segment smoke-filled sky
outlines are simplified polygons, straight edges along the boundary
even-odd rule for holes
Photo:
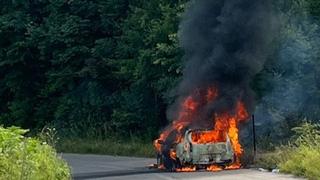
[[[179,97],[176,104],[180,103],[181,99],[191,94],[197,89],[205,89],[208,87],[214,86],[218,89],[219,95],[217,100],[203,108],[208,117],[214,112],[227,111],[231,111],[235,108],[236,102],[240,99],[245,103],[249,111],[252,111],[254,106],[254,94],[250,87],[250,84],[255,75],[261,71],[268,57],[272,50],[272,43],[279,30],[278,20],[272,8],[270,0],[197,0],[192,2],[186,12],[180,25],[180,30],[179,35],[181,46],[185,53],[184,59],[185,65],[183,79],[176,92]],[[171,108],[168,112],[169,119],[174,119],[177,115],[177,105]]]

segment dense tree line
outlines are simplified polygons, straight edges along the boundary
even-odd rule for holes
[[[1,1],[0,12],[0,81],[1,87],[0,122],[7,125],[17,125],[27,128],[39,128],[49,124],[68,130],[68,134],[74,132],[77,136],[89,131],[100,134],[117,132],[122,134],[137,133],[156,134],[158,128],[166,124],[165,109],[170,100],[168,91],[172,88],[181,74],[180,59],[182,53],[178,47],[177,34],[179,19],[184,7],[184,1],[158,0],[145,1],[141,0],[96,0],[92,1],[82,0],[38,0],[32,1],[16,0]]]
[[[34,0],[30,1],[22,0],[1,0],[0,5],[0,123],[7,125],[17,125],[26,128],[39,129],[48,124],[59,128],[62,133],[70,135],[83,136],[103,136],[112,134],[156,136],[159,130],[167,124],[166,109],[174,100],[171,91],[176,85],[182,74],[183,65],[182,60],[183,52],[179,47],[177,32],[182,14],[189,0]],[[254,88],[258,94],[260,100],[269,91],[267,77],[276,75],[271,62],[253,83]],[[308,0],[305,10],[316,22],[320,16],[320,3],[316,0]],[[292,0],[299,4],[300,0]]]

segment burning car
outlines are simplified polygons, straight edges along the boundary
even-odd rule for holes
[[[169,156],[164,154],[158,154],[158,166],[164,165],[165,168],[173,171],[180,170],[187,171],[188,168],[182,168],[185,167],[189,167],[189,170],[200,169],[209,169],[213,167],[218,170],[229,166],[236,161],[236,157],[234,152],[232,146],[230,139],[228,135],[221,132],[215,132],[223,136],[223,141],[219,142],[215,142],[199,143],[196,138],[201,134],[209,134],[213,131],[201,130],[186,130],[183,140],[179,143],[171,145],[173,146],[170,149]]]
[[[241,167],[240,159],[243,153],[243,150],[239,141],[239,133],[238,124],[248,119],[249,116],[244,104],[240,100],[235,104],[234,108],[229,111],[224,111],[217,113],[213,112],[206,121],[209,130],[205,130],[202,128],[197,128],[199,125],[199,118],[203,112],[203,107],[209,106],[218,98],[218,91],[214,88],[209,88],[207,89],[187,97],[182,101],[178,115],[178,118],[161,133],[159,138],[153,143],[157,152],[158,166],[160,168],[175,171],[194,171],[198,169],[205,169],[209,171],[215,171],[223,169],[237,169]]]

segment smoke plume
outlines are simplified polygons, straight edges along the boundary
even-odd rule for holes
[[[250,85],[254,76],[262,70],[272,50],[272,44],[274,39],[277,35],[279,27],[275,13],[272,9],[272,3],[268,0],[198,0],[192,2],[186,12],[180,25],[180,30],[179,35],[181,46],[185,53],[184,59],[185,63],[182,81],[176,91],[178,98],[176,103],[168,112],[168,118],[173,119],[177,118],[178,106],[185,97],[195,93],[195,91],[208,88],[213,86],[218,89],[219,96],[215,101],[202,107],[201,119],[204,121],[212,122],[212,113],[230,111],[234,110],[238,100],[242,101],[251,113],[254,108],[254,99],[255,97]]]

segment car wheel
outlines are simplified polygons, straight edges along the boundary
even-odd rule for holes
[[[176,171],[177,167],[177,165],[175,161],[176,160],[174,160],[168,156],[162,155],[163,163],[164,167],[169,171],[173,172]]]

